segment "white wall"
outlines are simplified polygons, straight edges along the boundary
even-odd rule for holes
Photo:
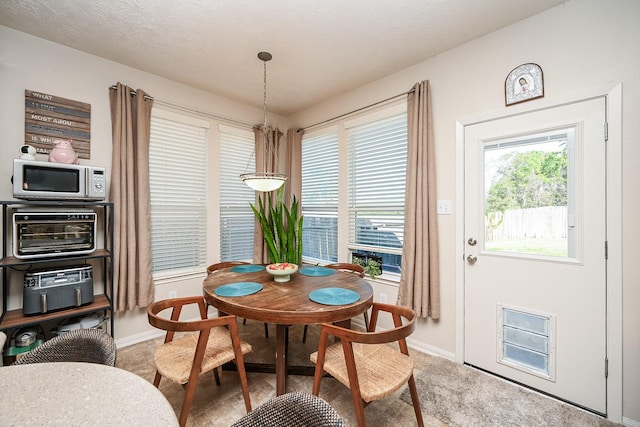
[[[635,244],[640,235],[637,213],[640,205],[637,195],[640,178],[640,85],[640,50],[637,45],[640,40],[640,3],[636,0],[617,0],[610,2],[595,0],[572,0],[565,4],[478,39],[356,90],[290,117],[294,126],[304,127],[409,90],[417,81],[430,80],[436,147],[437,199],[456,200],[456,178],[460,176],[456,161],[456,121],[480,115],[497,115],[523,109],[535,108],[535,104],[575,94],[623,83],[622,195],[623,199],[622,225],[623,237],[623,306],[618,309],[623,311],[623,411],[625,422],[640,426],[640,309],[640,265],[636,260],[638,253]],[[456,354],[456,279],[456,265],[461,256],[456,250],[457,229],[455,215],[439,215],[439,225],[441,270],[441,319],[423,321],[413,338],[443,354]],[[527,62],[539,63],[544,73],[545,99],[508,107],[504,106],[504,82],[507,75],[514,67]],[[420,43],[408,39],[407,43]]]
[[[109,100],[109,87],[119,81],[135,89],[141,88],[156,99],[213,115],[230,118],[247,123],[260,123],[262,119],[262,110],[207,93],[131,68],[0,26],[0,200],[12,200],[10,179],[13,159],[19,157],[19,147],[23,144],[25,88],[91,104],[91,159],[81,160],[82,164],[106,166],[109,172],[111,164],[111,122]],[[151,331],[143,309],[116,316],[115,336],[119,343],[136,340]],[[156,287],[156,298],[167,298],[169,290],[177,290],[179,295],[200,294],[201,290],[203,276],[175,282],[164,282]],[[217,120],[203,117],[211,122],[209,154],[210,188],[217,188]],[[210,236],[218,236],[218,210],[212,207],[208,232]],[[210,238],[209,262],[219,261],[218,239]],[[21,295],[14,295],[9,300],[9,309],[21,305]],[[212,196],[211,205],[216,206],[216,198]],[[156,103],[153,108],[168,108]],[[39,160],[46,160],[46,156],[39,154]],[[284,120],[276,116],[273,120]]]
[[[640,179],[640,113],[640,52],[637,46],[640,39],[640,2],[636,0],[572,0],[565,4],[464,45],[289,118],[290,124],[304,127],[409,90],[417,81],[429,79],[432,87],[438,182],[437,187],[438,198],[456,200],[456,121],[466,117],[509,110],[504,106],[504,80],[511,69],[525,62],[535,62],[544,69],[545,100],[563,96],[589,88],[623,83],[623,234],[631,237],[623,241],[623,289],[624,393],[624,418],[640,425],[640,315],[640,264],[635,261],[637,253],[634,244],[640,235],[640,226],[636,218],[640,203],[637,196]],[[24,90],[29,89],[90,103],[92,107],[92,159],[83,163],[111,166],[111,138],[108,87],[120,81],[134,88],[141,88],[156,98],[202,111],[251,123],[261,122],[261,111],[139,71],[0,26],[0,178],[0,199],[11,199],[11,189],[7,176],[24,134]],[[422,320],[413,338],[420,347],[453,357],[456,351],[456,215],[439,216],[439,229],[441,240],[441,294],[442,314],[440,321]],[[117,316],[115,334],[119,343],[138,340],[150,332],[143,310]],[[182,283],[163,284],[157,288],[157,298],[165,298],[170,288],[178,288],[181,294],[200,293],[202,280],[194,278]],[[395,300],[395,287],[375,283],[376,292],[386,292],[390,301]],[[217,209],[211,212],[212,223],[217,223]],[[211,224],[209,231],[214,236],[218,226]],[[531,101],[520,108],[531,108],[536,101]]]

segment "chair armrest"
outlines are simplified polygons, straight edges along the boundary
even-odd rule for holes
[[[236,315],[228,315],[209,318],[207,314],[207,306],[202,296],[191,296],[158,301],[153,303],[147,308],[148,320],[151,325],[157,328],[174,332],[180,332],[199,331],[218,326],[229,326],[236,321]],[[202,320],[181,321],[180,317],[183,307],[197,305]],[[171,318],[165,317],[159,315],[162,311],[171,309]]]
[[[357,331],[341,327],[333,324],[323,323],[321,329],[321,340],[323,335],[330,336],[334,336],[344,341],[368,344],[381,344],[399,341],[409,336],[415,329],[415,315],[413,311],[404,307],[400,307],[387,304],[374,303],[371,316],[370,327],[374,332],[365,332]],[[378,316],[380,311],[390,313],[393,317],[395,328],[379,332],[375,332]],[[403,325],[402,318],[407,320]]]

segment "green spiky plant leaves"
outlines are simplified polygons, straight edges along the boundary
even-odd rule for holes
[[[302,234],[303,218],[298,201],[297,201],[294,195],[290,208],[283,204],[284,186],[278,189],[276,201],[272,203],[271,198],[267,198],[266,204],[259,198],[258,203],[258,207],[250,203],[250,205],[259,223],[262,230],[270,263],[280,263],[285,262],[294,263],[300,265],[302,258]]]

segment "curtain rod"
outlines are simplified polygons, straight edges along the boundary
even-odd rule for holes
[[[183,106],[158,99],[145,95],[145,99],[155,100],[153,102],[163,105],[183,111],[196,114],[245,126],[249,126],[253,128],[256,124],[243,122],[238,120],[228,118],[192,109],[192,108]],[[371,104],[334,117],[299,129],[295,132],[300,132],[322,124],[330,122],[341,118],[379,105],[407,95],[415,91],[413,88],[411,90],[393,96]],[[110,86],[110,90],[115,90],[118,86],[114,85]],[[131,96],[136,96],[136,92],[132,90],[130,92]]]
[[[130,95],[132,96],[136,96],[137,94],[137,92],[133,90],[130,90]],[[154,98],[148,95],[145,95],[144,98],[148,100],[154,100]],[[117,88],[117,86],[115,85],[113,85],[108,89],[112,90],[116,90]]]
[[[409,94],[415,91],[413,88],[411,90],[393,96],[371,104],[334,117],[311,125],[302,128],[297,130],[297,132],[303,131],[341,118],[379,105],[396,99]]]
[[[223,121],[253,128],[256,125],[253,123],[249,123],[238,120],[216,115],[211,113],[199,111],[192,108],[176,104],[149,96],[145,94],[145,99],[153,100],[155,103],[185,112],[198,115],[209,118],[212,118]],[[136,96],[136,92],[131,89],[130,94],[132,96]],[[118,86],[114,85],[109,88],[111,90],[115,90]]]

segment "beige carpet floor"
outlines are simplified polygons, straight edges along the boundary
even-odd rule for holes
[[[488,427],[501,426],[535,427],[544,426],[582,427],[613,427],[619,425],[609,422],[601,417],[504,380],[487,374],[471,367],[452,362],[442,358],[433,357],[415,378],[421,401],[421,405],[424,411],[453,427],[460,426]],[[409,393],[406,389],[401,395],[401,399],[406,402],[411,402]]]
[[[237,373],[233,371],[221,371],[222,386],[216,386],[212,372],[201,376],[186,426],[228,426],[245,414]],[[442,359],[418,352],[410,351],[415,363],[415,373],[422,391],[421,400],[426,427],[440,427],[449,425],[464,426],[504,425],[515,426],[534,424],[521,424],[517,414],[497,421],[481,411],[477,412],[482,419],[466,418],[460,422],[431,407],[430,389],[425,386],[424,378],[420,375]],[[409,399],[402,398],[403,388],[394,394],[380,401],[374,402],[364,409],[369,427],[416,426],[415,415]],[[156,347],[162,343],[161,338],[118,349],[117,366],[137,374],[152,383],[154,375],[153,354]],[[244,326],[239,319],[239,330],[243,339],[253,344],[253,351],[247,355],[246,362],[272,363],[275,353],[275,327],[271,326],[269,338],[265,338],[263,323],[249,321]],[[350,393],[348,389],[332,378],[324,377],[319,395],[336,409],[350,426],[356,425]],[[295,326],[290,328],[289,339],[289,364],[314,366],[309,360],[309,354],[317,349],[318,326],[310,326],[307,343],[302,345],[302,327]],[[248,378],[252,404],[254,408],[275,395],[275,374],[248,372]],[[182,387],[163,378],[159,388],[179,415],[184,393]],[[311,376],[289,375],[287,385],[287,391],[311,392],[313,380]],[[566,405],[567,420],[578,414],[583,417],[584,411]],[[580,425],[603,426],[601,418],[588,414],[586,418],[594,422]],[[543,397],[539,404],[552,406],[559,402]],[[487,374],[479,373],[479,385],[484,380],[496,380]],[[480,400],[477,405],[491,407],[494,402]],[[574,424],[535,424],[537,426],[550,425],[579,425]],[[438,405],[447,405],[446,399]],[[461,366],[454,363],[444,361],[454,366]]]

